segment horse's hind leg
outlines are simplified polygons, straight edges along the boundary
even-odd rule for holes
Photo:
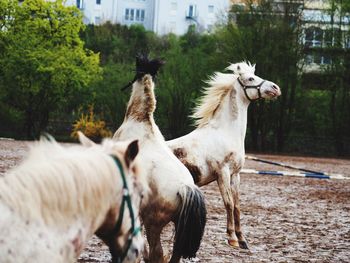
[[[178,255],[175,250],[174,247],[175,247],[175,243],[174,242],[173,253],[169,262],[170,263],[176,263],[180,262],[181,256],[182,255]],[[177,223],[175,222],[174,221],[175,227],[175,233],[177,228]]]
[[[163,252],[161,244],[160,236],[162,229],[162,227],[158,226],[153,226],[147,227],[146,225],[146,232],[147,238],[149,245],[149,255],[148,262],[153,263],[164,263]]]
[[[240,220],[240,209],[239,192],[239,188],[240,180],[239,173],[231,175],[231,186],[232,194],[234,202],[234,216],[235,232],[238,239],[239,244],[240,248],[247,249],[248,249],[248,246],[241,229]]]

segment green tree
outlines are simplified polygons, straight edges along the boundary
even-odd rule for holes
[[[99,56],[83,47],[83,43],[79,36],[79,32],[84,28],[79,10],[74,7],[65,7],[61,1],[26,0],[20,4],[13,0],[0,0],[0,9],[3,27],[0,33],[0,69],[1,79],[0,88],[2,96],[2,105],[15,110],[22,115],[24,122],[24,130],[27,137],[31,138],[35,137],[46,128],[50,115],[55,111],[76,107],[79,102],[80,94],[84,93],[84,89],[93,81],[98,78],[101,70],[99,66]]]
[[[276,9],[273,1],[261,1],[258,7],[251,2],[247,2],[247,8],[244,10],[237,10],[234,5],[231,13],[236,22],[235,24],[229,24],[220,30],[219,35],[219,48],[227,61],[233,61],[248,60],[253,63],[257,63],[257,75],[275,82],[281,86],[283,95],[275,102],[261,101],[250,106],[248,116],[248,134],[247,139],[252,150],[269,151],[274,150],[283,151],[291,129],[296,103],[296,97],[300,83],[300,71],[299,62],[303,59],[302,47],[299,41],[301,34],[300,12],[293,1],[283,1],[283,9]],[[272,117],[275,121],[270,121]]]

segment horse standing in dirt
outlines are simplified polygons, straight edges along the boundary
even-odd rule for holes
[[[147,239],[149,244],[149,255],[145,255],[150,262],[164,262],[163,254],[160,237],[163,227],[172,221],[175,225],[175,240],[173,248],[173,252],[170,262],[179,262],[181,257],[186,258],[195,257],[196,253],[199,248],[203,234],[206,220],[206,210],[203,196],[194,182],[189,172],[186,168],[175,156],[167,146],[163,137],[157,125],[155,124],[153,116],[156,106],[156,101],[154,93],[154,85],[153,78],[162,63],[157,60],[153,60],[149,61],[146,57],[137,58],[136,65],[137,65],[135,81],[132,86],[132,93],[128,104],[124,121],[120,128],[115,133],[113,138],[117,140],[136,139],[140,141],[140,159],[145,166],[143,166],[146,172],[147,179],[151,190],[149,201],[141,205],[141,218],[146,230]]]
[[[190,171],[196,184],[202,186],[216,180],[227,212],[227,232],[229,245],[247,249],[248,246],[241,229],[240,220],[239,189],[240,178],[239,173],[244,164],[245,156],[244,144],[247,122],[247,110],[250,102],[260,99],[269,99],[278,97],[281,93],[280,88],[274,83],[262,79],[254,74],[256,66],[244,62],[230,65],[227,69],[231,70],[233,74],[216,73],[208,82],[209,87],[205,89],[205,94],[202,98],[193,115],[196,120],[197,127],[194,131],[182,137],[166,142],[178,158]]]
[[[113,262],[118,262],[123,259],[127,262],[135,262],[143,249],[144,243],[142,235],[139,230],[140,223],[137,217],[142,192],[148,189],[146,182],[138,170],[140,169],[135,158],[138,152],[138,142],[134,141],[128,145],[122,142],[104,141],[102,145],[95,145],[81,134],[81,139],[92,147],[75,146],[71,147],[62,147],[53,140],[42,140],[31,149],[28,157],[23,163],[0,178],[0,261],[10,263],[22,263],[27,262],[44,263],[48,262],[59,263],[75,262],[89,239],[95,233],[103,239],[110,248]],[[123,206],[124,198],[128,208]]]

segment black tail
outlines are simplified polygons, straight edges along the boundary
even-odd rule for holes
[[[176,229],[174,246],[173,253],[175,255],[181,256],[184,258],[191,258],[195,257],[200,245],[204,232],[206,221],[206,209],[204,197],[200,191],[197,186],[192,187],[186,186],[178,193],[182,201],[181,210],[178,219],[176,223]]]

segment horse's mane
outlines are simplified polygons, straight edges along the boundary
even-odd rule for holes
[[[107,193],[115,193],[120,181],[118,168],[109,156],[101,150],[95,148],[91,149],[80,146],[64,147],[55,142],[45,141],[40,141],[31,149],[27,158],[21,165],[7,173],[0,180],[0,202],[6,206],[12,211],[27,221],[43,219],[48,224],[56,224],[59,222],[63,224],[69,224],[72,220],[82,214],[90,218],[105,217],[101,213],[109,208],[113,202],[112,195]]]
[[[210,86],[203,88],[203,95],[200,99],[198,105],[195,107],[194,112],[191,117],[195,119],[195,123],[197,127],[202,127],[206,125],[213,116],[222,101],[233,87],[235,80],[239,74],[246,72],[254,73],[256,67],[248,62],[241,62],[239,63],[229,65],[226,69],[231,71],[234,73],[227,73],[215,72],[206,83]]]

